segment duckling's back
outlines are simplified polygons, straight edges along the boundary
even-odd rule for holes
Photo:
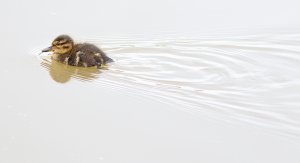
[[[81,66],[85,67],[98,66],[98,67],[106,63],[114,61],[111,58],[107,57],[107,55],[100,49],[96,46],[92,44],[86,43],[82,43],[84,44],[75,44],[70,54],[70,58],[69,59],[68,64],[75,66]]]

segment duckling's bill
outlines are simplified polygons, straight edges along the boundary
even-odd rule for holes
[[[43,48],[42,52],[50,52],[52,50],[52,46],[49,47],[44,49]]]

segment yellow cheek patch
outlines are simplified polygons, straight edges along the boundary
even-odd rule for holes
[[[51,43],[53,44],[51,45],[56,46],[59,42],[58,41],[55,41]]]

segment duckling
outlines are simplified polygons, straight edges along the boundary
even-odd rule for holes
[[[74,43],[73,39],[70,36],[66,35],[61,35],[57,37],[56,37],[52,43],[52,46],[42,50],[42,52],[53,52],[52,56],[51,57],[52,59],[72,66],[87,67],[91,67],[95,66],[99,68],[103,65],[109,62],[110,62],[114,61],[106,55],[103,51],[96,46],[92,44],[86,43]]]

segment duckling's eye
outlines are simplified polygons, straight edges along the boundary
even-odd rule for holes
[[[69,46],[63,46],[64,50],[65,49],[69,48]]]

